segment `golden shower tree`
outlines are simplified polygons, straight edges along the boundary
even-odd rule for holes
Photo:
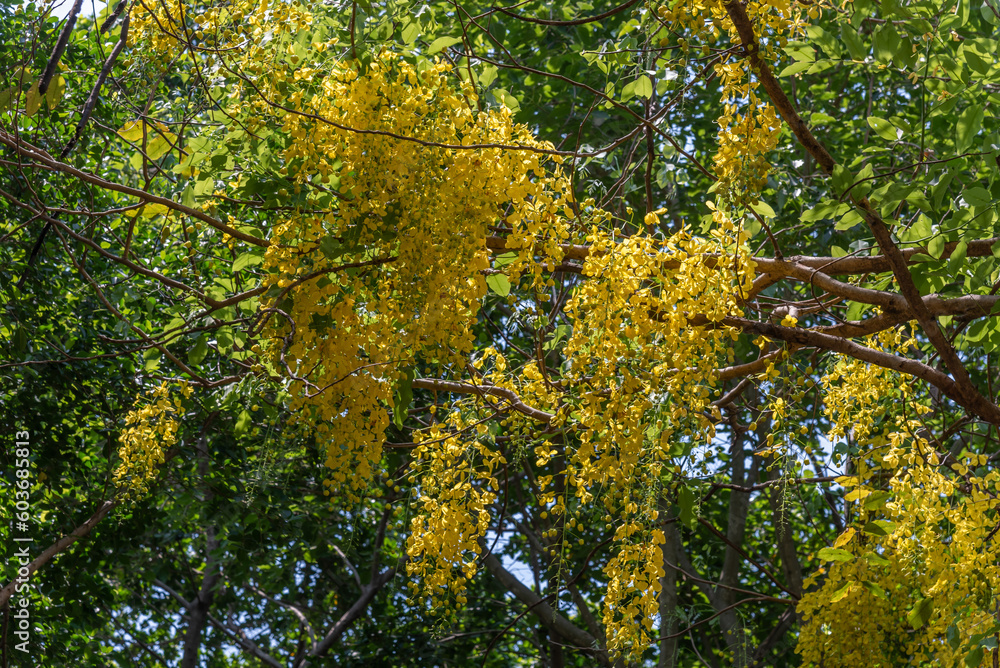
[[[310,443],[326,468],[319,490],[346,513],[377,503],[391,509],[377,531],[397,538],[380,550],[412,608],[449,621],[487,577],[516,600],[506,629],[495,629],[481,648],[485,663],[498,639],[521,624],[541,629],[534,650],[546,665],[827,665],[994,665],[997,653],[997,448],[1000,423],[993,355],[1000,346],[997,224],[1000,70],[995,54],[998,7],[974,2],[654,2],[488,7],[461,4],[124,1],[95,23],[75,26],[78,2],[49,50],[10,66],[1,99],[2,189],[12,264],[1,287],[10,302],[39,293],[48,274],[70,275],[111,324],[100,346],[133,359],[139,396],[122,423],[110,502],[142,503],[189,436],[225,428],[252,448],[270,440]],[[3,320],[16,368],[80,358],[24,314]],[[88,38],[105,49],[92,71],[62,62]],[[331,647],[316,641],[279,665],[306,665]]]

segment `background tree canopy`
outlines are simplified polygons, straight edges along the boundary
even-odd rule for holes
[[[78,1],[65,5],[0,3],[0,317],[3,448],[3,666],[660,666],[997,666],[1000,637],[998,506],[1000,298],[1000,73],[997,0],[732,0],[518,3],[237,0],[122,0],[93,15]],[[17,635],[23,609],[30,610],[30,639]]]

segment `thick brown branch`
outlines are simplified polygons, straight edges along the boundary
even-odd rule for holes
[[[539,422],[548,423],[553,419],[553,415],[524,403],[516,393],[508,389],[494,386],[482,385],[453,381],[447,381],[424,378],[418,378],[413,381],[412,388],[463,394],[471,394],[481,396],[492,396],[508,401],[513,409]]]
[[[59,539],[44,550],[41,554],[26,565],[29,576],[22,581],[26,581],[30,576],[63,550],[81,538],[89,534],[94,527],[119,503],[115,500],[106,500],[91,517],[69,534]],[[0,590],[0,609],[4,608],[21,580],[17,578]]]
[[[487,569],[502,586],[509,591],[522,603],[530,607],[532,613],[538,618],[539,622],[553,633],[581,648],[591,648],[597,655],[599,661],[604,664],[606,660],[604,653],[597,649],[598,645],[596,640],[592,635],[581,629],[553,609],[543,600],[541,596],[519,581],[515,576],[505,569],[497,557],[491,554],[482,561]]]
[[[892,240],[890,231],[879,214],[865,197],[854,197],[850,198],[861,212],[884,255],[904,297],[929,340],[939,354],[954,379],[957,401],[991,423],[1000,425],[1000,408],[980,393],[972,383],[964,366],[953,346],[946,338],[925,304],[907,268],[907,259]],[[724,5],[738,32],[744,49],[759,80],[783,119],[804,147],[828,175],[833,173],[836,162],[825,148],[816,139],[792,105],[767,65],[759,56],[759,46],[756,40],[751,22],[740,0],[734,0]]]

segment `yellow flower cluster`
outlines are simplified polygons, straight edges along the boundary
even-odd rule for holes
[[[150,482],[155,478],[159,465],[163,463],[165,452],[176,443],[180,423],[177,418],[182,410],[182,398],[175,396],[171,399],[169,386],[165,382],[152,390],[148,398],[138,400],[125,419],[126,428],[120,433],[118,454],[121,462],[114,472],[113,481],[116,487],[122,491],[124,500],[135,502],[148,491]],[[190,396],[192,389],[185,383],[178,389],[184,397]]]
[[[875,665],[921,665],[966,666],[982,638],[996,633],[993,592],[1000,583],[997,567],[1000,549],[992,536],[995,532],[1000,472],[986,468],[989,457],[963,451],[950,455],[936,451],[920,418],[931,410],[915,400],[915,390],[899,373],[842,357],[822,379],[831,439],[850,438],[857,449],[849,474],[837,480],[845,489],[853,524],[836,540],[828,573],[824,568],[806,580],[807,586],[820,584],[801,599],[798,610],[805,620],[797,646],[806,666],[836,665],[848,668]],[[902,327],[865,338],[868,346],[889,351],[903,350],[915,342]]]
[[[568,237],[563,209],[568,206],[568,181],[548,169],[539,150],[552,146],[536,141],[525,127],[514,124],[507,108],[479,112],[473,88],[455,79],[448,64],[426,64],[422,69],[384,52],[361,75],[355,65],[337,64],[328,75],[310,77],[306,93],[288,96],[295,110],[278,113],[284,131],[294,138],[283,155],[288,176],[314,199],[327,201],[325,212],[300,214],[275,224],[265,259],[268,323],[263,332],[271,366],[291,378],[291,406],[298,422],[326,443],[331,486],[365,487],[379,459],[394,388],[401,369],[423,356],[461,371],[473,346],[472,326],[487,288],[484,273],[490,263],[485,241],[493,225],[509,226],[509,248],[526,251],[505,270],[515,281],[519,272],[542,273],[534,264],[559,262],[562,256],[557,242]],[[283,77],[279,72],[261,86],[279,85]]]
[[[773,106],[758,95],[759,82],[752,76],[750,60],[738,51],[727,55],[715,65],[714,71],[721,84],[723,112],[716,121],[719,126],[719,146],[714,158],[715,170],[720,180],[717,189],[727,201],[744,204],[754,202],[764,185],[771,166],[765,155],[777,146],[782,124]],[[700,41],[705,49],[727,39],[734,45],[740,43],[740,38],[726,10],[724,0],[697,0],[693,2],[674,0],[656,7],[657,16],[676,30],[687,30],[691,37],[680,38],[679,44],[686,52],[694,41]],[[745,8],[756,33],[760,59],[773,62],[790,35],[801,29],[803,23],[801,7],[786,0],[759,0],[746,3]]]
[[[997,633],[993,592],[1000,586],[1000,575],[995,566],[1000,556],[995,534],[1000,472],[986,468],[988,456],[963,453],[948,470],[925,438],[919,437],[920,422],[903,420],[888,437],[888,448],[882,460],[883,470],[896,471],[886,489],[858,482],[858,478],[842,479],[859,519],[837,542],[836,547],[849,553],[849,560],[834,562],[820,587],[804,596],[797,610],[806,617],[797,648],[807,666],[834,665],[850,668],[877,665],[937,665],[941,666],[992,665],[988,652],[981,665],[967,662],[966,657],[977,648],[980,639]]]
[[[608,632],[607,636],[608,650],[617,655],[625,655],[637,660],[650,644],[652,637],[651,633],[658,614],[657,598],[661,590],[661,578],[665,576],[661,547],[665,540],[663,532],[654,528],[641,542],[627,542],[604,569],[608,581],[603,620]],[[623,525],[619,530],[619,534],[637,533],[648,534],[643,525]]]
[[[224,4],[206,5],[177,0],[148,0],[135,4],[130,10],[129,45],[151,50],[162,58],[144,59],[144,62],[168,63],[188,45],[207,56],[223,53],[232,58],[249,51],[267,37],[267,41],[282,33],[294,34],[310,25],[310,17],[298,2],[290,3],[279,0],[239,0]]]
[[[843,356],[838,356],[833,368],[820,379],[824,392],[824,413],[831,422],[828,438],[832,441],[850,436],[857,444],[866,444],[871,436],[878,431],[878,422],[893,406],[890,399],[898,397],[907,390],[898,373],[886,368]],[[915,344],[915,340],[901,329],[892,328],[864,338],[865,345],[880,350],[895,351],[904,349]]]
[[[449,413],[444,423],[433,426],[420,435],[421,445],[415,450],[411,470],[411,478],[420,481],[420,495],[417,501],[417,513],[411,521],[411,532],[407,542],[407,572],[418,577],[420,581],[411,583],[411,592],[421,596],[435,608],[448,600],[464,606],[466,584],[477,572],[477,558],[482,552],[480,542],[486,534],[490,521],[489,506],[496,500],[499,487],[495,476],[497,469],[506,465],[506,459],[485,442],[486,428],[456,409]],[[468,438],[448,434],[472,433]]]

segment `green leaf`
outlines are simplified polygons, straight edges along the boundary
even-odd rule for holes
[[[873,552],[868,552],[863,555],[863,557],[869,564],[874,565],[883,566],[887,566],[891,564],[889,560],[878,554]]]
[[[962,265],[967,255],[968,243],[964,240],[960,240],[950,256],[948,267],[949,273],[955,274]]]
[[[486,277],[486,283],[490,290],[501,297],[507,297],[510,293],[511,285],[508,277],[503,274],[493,274]]]
[[[245,409],[241,411],[234,424],[234,436],[243,436],[248,430],[252,423],[251,413]]]
[[[232,326],[226,325],[221,327],[220,327],[216,334],[216,342],[219,352],[226,355],[232,348],[234,341]]]
[[[209,176],[200,179],[195,182],[193,190],[193,193],[197,198],[211,192],[214,188],[214,179]]]
[[[258,250],[253,250],[248,252],[243,253],[237,257],[232,266],[232,271],[236,273],[249,266],[259,265],[263,260],[263,254]]]
[[[847,212],[835,225],[835,229],[839,231],[847,230],[853,228],[864,220],[863,216],[857,211],[852,210]]]
[[[772,207],[762,200],[760,200],[755,203],[750,204],[750,208],[763,217],[770,219],[776,218],[776,214]]]
[[[843,257],[848,254],[846,250],[839,246],[835,245],[831,247],[831,253],[832,257],[837,258]]]
[[[478,82],[484,89],[489,87],[490,84],[496,79],[498,72],[497,68],[491,65],[487,65],[481,69],[478,75]]]
[[[898,50],[900,41],[899,36],[892,24],[887,22],[880,27],[874,34],[874,54],[877,61],[884,64],[890,62],[896,54]]]
[[[929,597],[919,601],[907,615],[907,619],[911,627],[915,630],[919,629],[928,623],[933,613],[934,607],[934,599]]]
[[[686,486],[681,486],[678,495],[679,517],[680,521],[685,524],[688,528],[693,528],[696,518],[694,510],[695,502],[695,497],[693,491]]]
[[[887,500],[892,496],[890,492],[879,490],[877,490],[868,495],[863,502],[863,506],[865,509],[870,511],[879,509],[884,506]]]
[[[650,79],[647,75],[643,75],[635,81],[633,90],[636,96],[646,99],[649,99],[653,93],[653,87]]]
[[[964,661],[967,668],[979,668],[983,659],[984,651],[984,647],[978,646],[969,652],[965,657]]]
[[[897,141],[897,130],[894,125],[887,120],[878,117],[872,116],[867,119],[867,121],[870,127],[876,131],[876,133],[885,139],[891,141]]]
[[[408,367],[398,381],[394,395],[393,417],[394,423],[398,429],[403,429],[405,418],[413,396],[412,384],[415,376],[415,367]]]
[[[870,306],[869,304],[851,301],[844,318],[849,321],[855,321],[859,320],[861,316]]]
[[[413,43],[419,35],[420,29],[418,22],[409,22],[402,28],[401,35],[403,42],[408,45]]]
[[[15,327],[13,337],[13,344],[16,351],[23,354],[27,349],[27,335],[24,327],[19,325]]]
[[[834,190],[838,195],[842,193],[854,183],[856,179],[850,170],[842,164],[837,164],[834,168],[832,178],[832,183]]]
[[[517,112],[520,108],[520,103],[518,99],[509,92],[506,89],[493,89],[492,93],[495,100],[499,103],[509,108],[513,112]]]
[[[208,347],[207,338],[205,334],[202,334],[188,353],[188,362],[192,365],[197,365],[201,363],[207,355]]]
[[[877,597],[883,599],[887,598],[885,591],[881,587],[874,583],[867,581],[862,581],[861,583],[863,587]]]
[[[797,61],[782,69],[778,76],[780,77],[784,77],[793,75],[808,69],[814,64],[812,62],[804,61]]]
[[[961,643],[961,636],[958,627],[953,623],[947,628],[946,635],[949,645],[952,650],[957,650]]]
[[[940,259],[943,253],[945,242],[944,235],[937,235],[928,242],[927,249],[927,253],[935,259]]]
[[[963,55],[967,64],[975,71],[979,74],[985,76],[991,68],[990,64],[984,60],[975,52],[967,48],[963,50]]]
[[[843,42],[847,47],[852,59],[860,61],[864,60],[868,52],[868,47],[863,42],[856,30],[846,23],[841,26],[841,37]]]
[[[812,222],[829,219],[830,220],[838,218],[849,211],[851,207],[847,203],[843,203],[828,199],[823,201],[818,205],[804,212],[800,218],[802,222]]]
[[[990,205],[994,201],[989,191],[981,187],[971,187],[963,191],[962,196],[968,204],[977,207],[985,207]]]
[[[894,532],[896,527],[895,523],[885,520],[876,520],[866,524],[863,529],[864,532],[876,536],[887,536]]]
[[[995,0],[984,0],[980,6],[980,12],[985,22],[995,26],[1000,22],[1000,18],[997,17],[995,13]]]
[[[819,559],[826,561],[847,562],[854,560],[854,554],[840,548],[825,547],[819,550],[818,555]]]
[[[38,90],[39,82],[36,81],[28,91],[26,97],[26,105],[25,112],[28,117],[33,116],[40,109],[43,97]]]
[[[830,601],[834,603],[838,602],[847,596],[852,590],[855,583],[853,582],[849,582],[841,587],[831,595]]]
[[[426,53],[428,55],[432,55],[454,45],[462,42],[462,38],[458,37],[439,37],[430,44]]]
[[[57,74],[51,80],[45,95],[48,106],[50,110],[54,110],[65,93],[66,81],[62,75]]]
[[[150,372],[155,371],[159,366],[159,360],[162,352],[156,348],[150,348],[144,352],[143,356],[144,360],[144,367],[145,371]]]
[[[518,255],[512,251],[500,255],[495,257],[493,263],[495,268],[499,268],[510,264],[518,259]]]
[[[980,131],[982,127],[982,123],[984,116],[984,109],[981,105],[973,104],[964,111],[959,117],[956,124],[956,151],[960,153],[964,152],[971,146],[973,141]]]

